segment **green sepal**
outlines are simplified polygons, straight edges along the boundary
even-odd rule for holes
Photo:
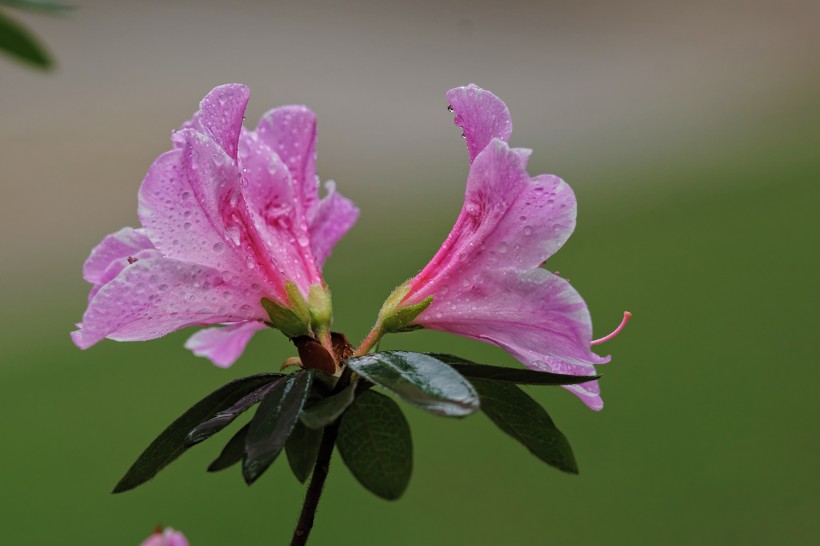
[[[300,318],[293,310],[267,298],[262,298],[261,303],[268,314],[270,318],[270,325],[279,330],[289,338],[293,338],[301,336],[310,335],[309,327],[309,323]]]
[[[292,312],[306,324],[310,324],[311,318],[309,307],[296,284],[292,281],[287,281],[285,285],[285,289]]]
[[[316,330],[329,327],[332,320],[332,305],[330,293],[326,286],[312,285],[309,290],[308,303],[309,312],[312,326]]]
[[[378,316],[378,325],[383,333],[394,333],[411,331],[421,328],[423,326],[411,324],[433,301],[432,295],[419,303],[412,305],[408,305],[402,306],[403,299],[407,296],[410,291],[410,281],[407,281],[393,290],[383,304]]]

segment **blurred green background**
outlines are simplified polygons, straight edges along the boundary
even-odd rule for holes
[[[158,522],[182,529],[195,546],[287,544],[304,494],[282,459],[252,488],[245,487],[236,468],[213,476],[203,470],[220,449],[218,441],[195,448],[143,488],[114,497],[108,492],[149,441],[192,402],[232,378],[275,368],[295,350],[276,332],[258,335],[243,358],[229,371],[218,369],[181,348],[188,331],[147,343],[105,342],[83,353],[70,344],[68,333],[84,311],[87,289],[79,270],[89,250],[102,236],[124,225],[136,225],[136,190],[151,160],[169,146],[168,133],[194,111],[198,100],[216,84],[241,80],[253,89],[248,124],[273,105],[306,102],[319,116],[319,173],[362,206],[361,220],[330,258],[325,276],[333,289],[336,327],[356,341],[366,333],[387,293],[427,263],[460,211],[467,164],[463,143],[446,110],[445,90],[474,81],[507,101],[515,123],[512,145],[534,148],[529,171],[558,173],[573,186],[580,204],[577,232],[548,266],[571,279],[591,307],[597,336],[609,331],[627,308],[635,317],[623,335],[601,348],[614,358],[602,371],[605,409],[595,414],[563,389],[530,389],[572,441],[582,474],[569,476],[543,465],[479,414],[460,421],[434,417],[405,406],[414,434],[415,472],[406,495],[393,504],[364,492],[336,457],[310,543],[374,545],[610,544],[814,544],[820,532],[820,432],[815,387],[820,371],[816,356],[820,113],[820,9],[816,2],[651,3],[647,2],[450,3],[200,2],[83,2],[66,18],[19,16],[54,52],[59,68],[45,76],[0,57],[0,241],[3,259],[0,389],[0,519],[4,544],[138,544]],[[490,363],[516,364],[500,350],[437,333],[417,332],[387,338],[382,347],[445,351]]]

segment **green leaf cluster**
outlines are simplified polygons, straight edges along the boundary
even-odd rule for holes
[[[479,364],[450,355],[399,351],[385,351],[347,359],[342,377],[334,377],[313,369],[301,369],[288,375],[272,373],[256,375],[232,381],[195,404],[149,444],[113,491],[121,492],[145,483],[188,449],[215,435],[252,407],[258,405],[253,417],[230,438],[208,469],[212,472],[223,470],[241,462],[242,475],[248,484],[253,483],[266,471],[284,449],[292,472],[303,483],[311,474],[324,437],[330,449],[334,438],[343,461],[361,484],[379,497],[393,501],[405,492],[412,472],[413,456],[410,427],[399,405],[391,398],[372,389],[376,386],[417,408],[441,416],[462,418],[480,410],[500,429],[546,463],[564,472],[577,473],[578,468],[568,441],[543,408],[517,385],[571,385],[596,379]]]

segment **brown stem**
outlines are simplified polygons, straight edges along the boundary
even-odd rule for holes
[[[313,523],[325,481],[329,472],[329,466],[338,432],[340,422],[338,421],[325,427],[316,462],[313,469],[312,476],[306,495],[298,523],[294,531],[291,546],[304,546],[307,542]]]

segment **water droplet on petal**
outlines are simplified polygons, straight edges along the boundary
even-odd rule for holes
[[[498,247],[498,251],[503,254],[507,252],[508,248],[508,244],[505,242],[501,242]]]
[[[218,242],[213,245],[213,251],[217,253],[221,253],[224,249],[224,244],[220,242]]]
[[[524,235],[528,236],[532,234],[532,227],[528,225],[524,227],[523,230]]]

